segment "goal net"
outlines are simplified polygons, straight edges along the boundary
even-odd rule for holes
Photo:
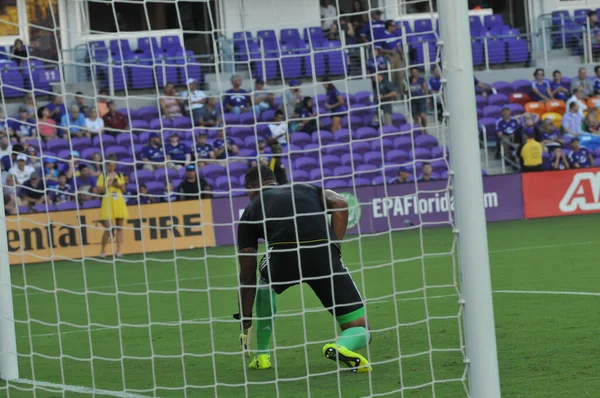
[[[316,1],[93,1],[24,1],[5,7],[0,26],[25,44],[0,47],[3,118],[0,123],[4,215],[0,216],[0,395],[9,397],[110,396],[118,397],[283,396],[465,396],[469,393],[453,212],[454,203],[447,137],[443,78],[437,69],[443,52],[436,13],[430,1],[378,2],[323,1],[320,11]],[[342,257],[364,300],[373,343],[358,351],[368,359],[374,371],[358,375],[323,357],[322,347],[339,337],[339,326],[306,284],[292,287],[279,296],[271,345],[271,370],[252,370],[240,346],[240,323],[230,315],[238,312],[238,254],[235,246],[238,221],[248,202],[243,175],[253,163],[271,166],[281,184],[312,184],[341,193],[349,205],[348,232],[342,246]],[[50,53],[43,44],[52,42],[60,50]],[[255,351],[255,336],[248,350]]]

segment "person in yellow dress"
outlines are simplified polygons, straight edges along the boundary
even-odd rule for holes
[[[101,215],[100,220],[104,223],[105,230],[102,237],[100,258],[105,256],[105,248],[109,241],[112,227],[116,227],[116,248],[115,257],[122,257],[121,249],[123,238],[123,232],[122,228],[125,220],[129,218],[128,209],[123,195],[126,190],[126,184],[124,176],[116,171],[116,156],[112,154],[107,157],[105,168],[106,172],[99,175],[96,186],[96,194],[103,195],[101,209]]]

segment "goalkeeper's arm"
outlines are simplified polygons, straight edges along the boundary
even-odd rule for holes
[[[334,191],[330,190],[324,190],[325,202],[326,209],[331,215],[331,222],[333,231],[335,236],[338,241],[342,241],[347,229],[349,212],[348,211],[348,203],[343,197]]]
[[[256,254],[257,250],[253,248],[244,248],[239,252],[240,272],[239,276],[240,288],[239,296],[240,298],[240,313],[243,320],[251,322],[252,314],[256,291],[257,279],[257,263]]]

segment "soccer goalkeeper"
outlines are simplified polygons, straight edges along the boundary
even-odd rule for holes
[[[240,266],[240,291],[241,311],[233,317],[241,320],[243,333],[252,326],[252,310],[256,299],[257,332],[257,353],[248,367],[255,369],[267,369],[271,367],[270,354],[270,343],[273,327],[273,317],[276,311],[276,295],[301,282],[308,283],[326,309],[335,317],[342,331],[337,341],[323,346],[323,353],[326,358],[344,363],[355,372],[367,372],[372,369],[365,357],[353,351],[365,347],[370,341],[364,304],[356,286],[342,261],[340,247],[333,241],[341,242],[347,229],[348,211],[345,199],[333,191],[309,185],[278,186],[272,170],[266,166],[255,166],[245,174],[245,183],[251,200],[244,212],[238,227],[238,239]],[[257,285],[257,252],[259,239],[265,239],[269,252],[259,263],[260,280]],[[327,218],[328,212],[331,216],[331,227]]]

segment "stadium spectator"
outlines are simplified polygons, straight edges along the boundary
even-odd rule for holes
[[[392,79],[395,85],[400,88],[400,92],[403,92],[404,70],[405,66],[404,58],[402,54],[402,44],[401,37],[397,34],[396,29],[395,21],[391,20],[385,21],[385,23],[381,38],[378,38],[374,46],[387,58],[392,74]]]
[[[340,31],[338,23],[334,21],[335,22],[331,23],[330,28],[327,35],[327,39],[330,41],[340,41]]]
[[[31,174],[35,171],[34,167],[28,164],[28,157],[24,154],[18,154],[16,157],[16,164],[9,169],[9,173],[15,177],[17,184],[21,185],[30,178]]]
[[[102,156],[100,152],[96,152],[92,154],[91,160],[89,164],[90,173],[92,176],[97,178],[99,175],[103,173],[103,165]]]
[[[12,196],[7,194],[4,194],[4,215],[14,215],[18,214],[18,206],[15,202],[15,197]]]
[[[320,10],[321,24],[322,29],[326,35],[328,32],[337,21],[337,17],[338,13],[336,7],[327,0],[321,0]]]
[[[105,115],[109,113],[109,108],[107,99],[109,95],[109,91],[105,88],[101,88],[98,93],[98,96],[97,105],[96,105],[98,113],[101,118],[104,118]]]
[[[374,56],[367,60],[367,67],[370,74],[374,74],[378,71],[384,71],[388,69],[387,60],[382,55],[381,49],[374,47]]]
[[[105,128],[104,132],[112,136],[116,136],[124,131],[128,129],[129,123],[127,117],[121,113],[117,111],[117,107],[113,100],[107,102],[108,107],[109,111],[104,115],[103,119]]]
[[[56,123],[51,117],[50,112],[47,107],[43,106],[37,110],[38,122],[38,130],[41,137],[46,142],[52,139],[57,138]]]
[[[600,134],[600,126],[597,120],[596,113],[594,112],[589,112],[585,118],[584,121],[582,128],[583,131],[589,133],[596,135]]]
[[[57,125],[60,124],[62,117],[67,113],[66,108],[63,102],[63,99],[61,95],[54,95],[52,101],[46,106],[50,112],[51,118],[55,121]]]
[[[167,167],[178,170],[190,163],[191,159],[191,154],[190,150],[187,145],[180,141],[179,137],[177,132],[173,132],[169,135],[168,142],[165,146],[165,154],[168,160]]]
[[[80,175],[79,168],[79,161],[80,153],[75,150],[71,152],[70,157],[68,160],[68,166],[66,171],[65,172],[67,176],[67,178],[71,180]]]
[[[265,91],[265,83],[263,79],[257,78],[255,82],[254,99],[254,110],[257,116],[265,111],[273,108],[274,100],[274,94],[269,92]]]
[[[167,83],[163,90],[163,94],[159,101],[161,112],[161,116],[169,120],[182,116],[181,107],[183,104],[183,100],[178,97],[174,85],[171,83]]]
[[[0,160],[4,158],[5,157],[9,157],[12,153],[12,146],[10,141],[6,132],[0,132]]]
[[[78,106],[72,105],[69,110],[68,114],[63,115],[60,125],[64,130],[68,132],[68,138],[79,137],[89,137],[90,135],[86,128],[86,122],[85,117],[80,111]]]
[[[571,80],[571,91],[574,95],[575,89],[579,89],[581,94],[581,98],[587,100],[589,96],[593,94],[593,89],[594,85],[590,78],[587,75],[587,71],[585,67],[580,67],[578,71],[578,76]]]
[[[289,139],[288,126],[284,119],[284,113],[279,109],[275,114],[273,122],[268,125],[267,140],[268,144],[271,145],[277,141],[280,145],[287,145]]]
[[[37,111],[35,104],[33,95],[31,92],[27,92],[24,96],[24,101],[23,106],[27,107],[28,111],[28,118],[32,119],[36,117]]]
[[[551,152],[551,164],[553,170],[563,170],[571,168],[568,161],[564,153],[560,147],[555,147]]]
[[[173,183],[169,181],[166,181],[164,185],[163,197],[161,199],[162,202],[168,203],[172,202],[177,201],[179,196],[177,192],[175,192],[173,187]]]
[[[386,76],[382,73],[378,73],[376,76],[377,82],[377,92],[374,93],[380,105],[380,108],[383,113],[383,124],[387,126],[392,126],[392,102],[397,99],[397,91],[396,86],[387,80]]]
[[[17,163],[16,159],[18,155],[26,153],[22,144],[18,143],[12,143],[11,146],[12,150],[8,155],[1,158],[0,161],[4,173],[2,174],[3,180],[4,180],[10,169]]]
[[[253,153],[252,158],[253,158],[250,162],[250,167],[256,166],[259,162],[263,165],[268,166],[270,159],[269,155],[266,151],[267,147],[265,139],[262,137],[257,137],[257,148],[258,150]]]
[[[282,106],[283,109],[286,113],[286,118],[290,118],[295,112],[296,107],[303,101],[303,98],[300,87],[301,83],[298,79],[292,79],[289,84],[289,88],[284,91]]]
[[[571,144],[572,151],[568,155],[568,160],[570,165],[574,168],[588,168],[593,166],[594,162],[592,154],[586,148],[582,147],[580,143],[579,138],[576,137],[572,139]]]
[[[139,204],[149,204],[154,203],[156,202],[156,198],[154,196],[150,195],[149,194],[147,186],[144,184],[140,184],[139,187]]]
[[[207,133],[201,130],[197,137],[195,148],[195,158],[198,168],[204,167],[208,161],[215,159],[215,154],[213,150],[213,146],[207,142]]]
[[[116,231],[116,246],[115,257],[122,257],[121,250],[123,239],[123,228],[124,220],[128,219],[129,215],[124,196],[124,192],[126,192],[126,184],[123,174],[116,172],[116,156],[112,154],[107,157],[106,167],[106,175],[101,174],[97,180],[95,191],[98,195],[102,195],[102,202],[100,218],[105,228],[102,238],[100,256],[101,258],[105,257],[105,249],[111,236],[112,230]]]
[[[52,200],[55,205],[66,202],[74,201],[75,197],[73,186],[69,183],[65,173],[60,173],[58,177],[58,184],[51,189],[52,193]]]
[[[345,45],[353,45],[358,44],[357,30],[353,24],[349,22],[344,18],[340,18],[340,31],[343,32],[345,39]],[[349,48],[348,51],[351,57],[360,56],[360,51],[356,48]]]
[[[98,116],[98,112],[95,106],[87,109],[87,116],[85,120],[85,128],[91,135],[96,134],[102,134],[104,127],[104,120]]]
[[[594,67],[595,76],[593,80],[594,94],[596,95],[600,95],[600,65],[598,65]]]
[[[475,77],[474,78],[474,83],[476,90],[479,89],[481,90],[481,95],[486,96],[490,93],[494,94],[498,94],[495,88],[491,85],[484,82],[480,81]]]
[[[545,71],[541,68],[537,68],[533,75],[535,80],[532,82],[533,98],[534,101],[546,102],[553,99],[549,81],[545,79]]]
[[[313,99],[307,96],[303,98],[303,100],[296,108],[294,112],[294,119],[296,119],[292,124],[292,132],[301,131],[306,133],[311,134],[318,129],[317,122],[317,115],[315,111],[314,112]]]
[[[12,174],[8,174],[3,184],[2,189],[4,195],[8,195],[10,196],[16,206],[21,206],[21,199],[18,195],[18,187],[16,186],[16,182],[15,178]],[[6,202],[6,196],[5,197]]]
[[[190,164],[186,166],[186,171],[184,179],[177,188],[177,191],[181,200],[193,200],[209,198],[211,189],[206,180],[203,178],[198,177],[196,168],[194,164]]]
[[[502,117],[496,121],[496,129],[498,140],[504,147],[504,154],[510,154],[511,152],[510,148],[512,143],[516,141],[516,134],[520,127],[520,124],[517,119],[511,116],[511,112],[509,106],[503,106],[501,113]],[[497,145],[496,158],[500,159],[500,145]]]
[[[408,168],[403,166],[399,168],[397,176],[389,180],[388,184],[402,184],[407,183],[410,176],[410,172]]]
[[[223,102],[224,108],[226,113],[231,113],[239,115],[240,113],[248,111],[250,106],[250,95],[247,90],[241,88],[242,84],[242,77],[239,75],[232,75],[230,80],[232,85],[231,89],[227,90],[223,98]]]
[[[541,142],[544,146],[544,150],[546,151],[553,148],[562,146],[563,142],[562,138],[560,137],[560,133],[558,129],[553,125],[553,119],[547,118],[542,121],[539,129]]]
[[[12,137],[12,133],[11,131],[9,122],[6,120],[4,112],[4,108],[0,107],[0,132],[6,133],[7,135]]]
[[[350,20],[356,32],[360,32],[364,24],[368,22],[368,12],[363,6],[362,2],[359,0],[354,0],[352,7],[352,15],[350,16]]]
[[[48,198],[50,199],[46,193],[46,188],[43,180],[40,176],[39,172],[35,171],[31,175],[28,181],[24,182],[22,189],[21,187],[20,195],[22,199],[22,204],[27,206],[32,207],[36,205],[46,203]],[[52,202],[49,199],[48,202]]]
[[[524,129],[524,135],[528,138],[517,150],[517,155],[520,159],[521,169],[522,172],[533,172],[542,170],[543,160],[543,149],[541,144],[535,140],[535,132],[533,128],[529,127]]]
[[[37,148],[34,146],[26,146],[25,153],[27,157],[28,155],[28,164],[35,168],[33,169],[39,170],[43,167],[42,166],[41,160],[39,156],[37,156]]]
[[[191,118],[194,125],[201,125],[202,110],[206,101],[206,94],[201,90],[197,89],[197,80],[193,78],[189,78],[187,81],[188,90],[183,92],[181,95],[184,100],[184,108],[186,112],[189,112]]]
[[[216,99],[213,97],[207,98],[205,104],[199,113],[200,113],[199,119],[198,121],[200,126],[207,127],[214,127],[221,126],[222,122],[222,119],[220,110],[216,108]]]
[[[73,105],[78,107],[81,114],[86,115],[87,115],[88,109],[90,108],[86,102],[83,92],[79,91],[77,91],[74,100],[72,104]]]
[[[22,39],[16,39],[13,46],[12,45],[11,55],[10,59],[18,65],[16,66],[21,66],[23,63],[28,58],[28,54],[27,49],[24,45]]]
[[[563,115],[562,120],[562,127],[564,132],[566,136],[576,137],[580,135],[583,131],[582,129],[583,117],[579,110],[579,101],[573,101],[568,106],[568,111]]]
[[[54,185],[58,183],[60,173],[57,167],[57,162],[56,158],[52,157],[44,157],[43,160],[44,164],[43,171],[43,175],[44,179],[48,182],[48,186]]]
[[[150,141],[148,145],[144,146],[142,149],[140,157],[144,163],[143,168],[149,171],[154,171],[160,168],[164,167],[165,157],[165,152],[160,135],[156,132],[152,132],[149,137]]]
[[[553,99],[565,101],[569,98],[570,94],[569,90],[563,85],[561,72],[558,70],[553,71],[553,81],[549,83]]]
[[[428,82],[429,84],[429,89],[432,94],[439,94],[441,91],[442,82],[441,81],[441,69],[436,64],[432,69],[432,71],[431,76]],[[437,101],[440,102],[442,101]]]
[[[11,128],[13,135],[12,141],[22,143],[37,136],[37,131],[36,124],[35,120],[28,118],[28,108],[23,105],[19,107],[18,120],[12,120],[9,124]]]
[[[227,160],[229,156],[235,156],[239,152],[239,148],[235,144],[231,138],[225,136],[225,132],[223,128],[217,129],[217,135],[215,139],[212,144],[213,149],[216,160]]]
[[[421,171],[421,175],[418,180],[420,182],[424,182],[435,181],[436,179],[432,174],[432,168],[431,164],[427,163],[423,163]]]
[[[273,172],[279,185],[284,185],[288,183],[287,175],[285,166],[281,160],[282,154],[282,147],[279,143],[275,143],[271,145],[272,155],[269,160],[268,166]]]
[[[332,113],[331,118],[331,125],[330,129],[332,133],[340,129],[341,129],[342,115],[339,113],[348,111],[345,105],[345,101],[341,94],[334,84],[329,81],[329,78],[325,77],[323,80],[325,81],[324,86],[326,93],[326,99],[325,108]],[[282,144],[284,142],[278,141]]]
[[[366,22],[363,26],[360,35],[362,42],[369,42],[375,39],[379,39],[379,35],[385,28],[385,23],[381,20],[382,12],[379,10],[374,10],[371,14],[371,20]]]
[[[87,164],[81,163],[83,164],[78,164],[79,175],[73,179],[73,183],[74,189],[79,199],[80,203],[86,201],[93,199],[92,193],[93,193],[96,186],[98,180],[90,174],[90,170]],[[103,178],[103,174],[101,174],[97,179]]]
[[[585,114],[585,111],[587,111],[588,107],[586,103],[583,99],[583,91],[578,88],[574,88],[572,92],[573,95],[567,100],[566,104],[566,108],[570,110],[570,104],[574,102],[578,103],[578,112],[581,114],[582,118]]]
[[[428,94],[428,85],[424,78],[421,77],[418,68],[412,68],[408,84],[408,89],[410,92],[412,117],[413,117],[414,122],[422,127],[427,127],[427,109],[429,105],[429,98],[425,98]]]

